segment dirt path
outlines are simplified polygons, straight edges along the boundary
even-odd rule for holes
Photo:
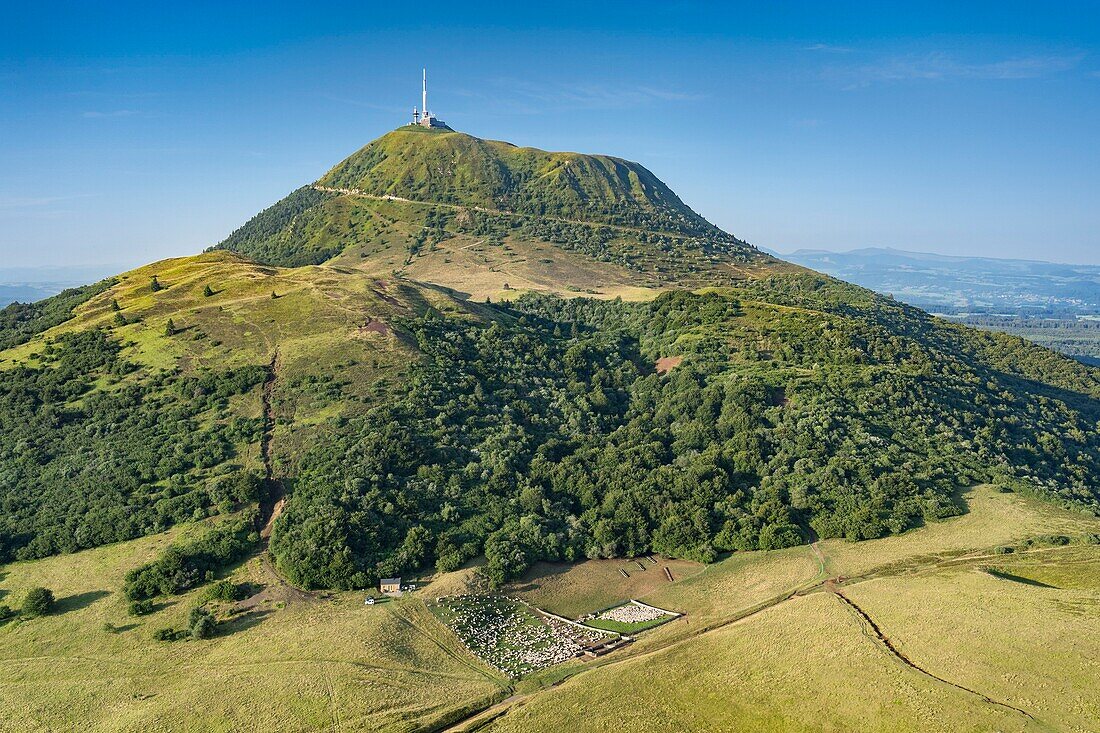
[[[242,611],[255,609],[266,603],[312,602],[320,600],[316,595],[293,586],[280,574],[274,563],[268,547],[274,522],[281,514],[286,505],[285,488],[275,471],[272,454],[276,419],[272,399],[280,364],[280,353],[276,345],[262,388],[262,398],[263,429],[260,448],[264,470],[265,498],[261,503],[257,523],[260,531],[261,547],[259,558],[264,573],[271,582],[256,594],[239,602],[236,607]]]
[[[363,198],[380,201],[387,201],[446,208],[454,210],[466,210],[495,215],[524,218],[537,218],[532,215],[498,209],[490,209],[485,207],[416,200],[390,195],[381,196],[363,193],[358,190],[320,186],[311,187],[319,191]],[[607,228],[620,231],[628,231],[634,233],[654,233],[669,237],[681,239],[696,239],[695,235],[673,232],[650,230],[637,227],[633,227],[557,217],[540,215],[536,217],[542,220],[598,228]]]
[[[921,674],[937,681],[978,697],[992,705],[1012,711],[1024,716],[1032,721],[1039,722],[1031,713],[1007,703],[992,698],[982,693],[939,676],[915,663],[896,647],[894,643],[868,613],[849,598],[831,581],[827,581],[824,586],[852,610],[870,629],[873,635],[889,653],[905,665]]]
[[[275,477],[272,454],[275,424],[275,417],[272,399],[279,368],[279,351],[277,346],[273,352],[262,389],[263,430],[260,448],[262,462],[264,467],[265,499],[261,504],[259,522],[262,537],[266,540],[270,535],[270,528],[275,518],[281,511],[284,503],[282,482]]]

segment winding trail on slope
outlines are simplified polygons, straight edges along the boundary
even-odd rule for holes
[[[275,520],[281,515],[286,502],[284,485],[275,473],[272,455],[275,424],[275,415],[272,398],[280,367],[280,353],[276,345],[267,372],[261,392],[263,423],[260,449],[264,470],[265,498],[260,504],[260,511],[257,520],[261,541],[259,556],[260,567],[272,581],[272,586],[264,588],[252,596],[239,602],[236,606],[238,610],[252,610],[271,600],[314,602],[319,599],[315,594],[295,587],[284,578],[274,563],[269,547],[270,537]]]
[[[976,696],[992,705],[1016,712],[1035,722],[1040,722],[1029,712],[1005,702],[994,699],[982,693],[939,676],[915,663],[899,650],[892,640],[885,634],[877,623],[867,612],[848,597],[831,581],[827,581],[824,586],[854,612],[870,629],[874,636],[888,652],[906,666],[925,676],[962,691]]]

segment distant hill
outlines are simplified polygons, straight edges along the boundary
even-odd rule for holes
[[[72,285],[71,283],[16,284],[11,283],[0,283],[0,308],[14,302],[31,303],[51,296]]]
[[[26,304],[33,303],[57,294],[64,290],[77,287],[98,280],[119,271],[120,267],[85,266],[29,267],[0,267],[0,308],[16,302]]]
[[[1040,261],[950,256],[876,248],[839,253],[803,249],[786,256],[792,261],[897,298],[911,304],[973,326],[1021,336],[1091,364],[1100,364],[1100,277],[1100,266],[1054,264]]]
[[[383,136],[249,221],[209,253],[154,263],[35,304],[0,311],[0,559],[44,557],[162,531],[172,525],[250,508],[284,577],[303,587],[358,588],[428,567],[448,572],[481,555],[485,583],[501,584],[537,561],[661,554],[710,563],[723,552],[783,548],[817,537],[876,538],[960,512],[959,489],[984,481],[1090,511],[1100,509],[1100,372],[1020,339],[946,323],[908,305],[769,256],[702,220],[644,167],[611,157],[538,151],[456,133],[403,128]],[[198,583],[199,568],[178,582]]]
[[[896,250],[887,248],[867,248],[838,253],[816,250],[799,250],[782,257],[788,260],[898,298],[906,302],[937,312],[1053,316],[1100,314],[1100,266],[1058,264],[1040,261],[952,256]]]

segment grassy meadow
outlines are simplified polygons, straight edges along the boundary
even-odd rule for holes
[[[420,602],[414,598],[368,607],[357,592],[303,600],[295,594],[280,594],[257,557],[234,569],[231,580],[272,587],[270,601],[221,623],[217,636],[208,640],[154,641],[152,630],[168,626],[185,629],[188,611],[198,603],[202,589],[162,602],[150,616],[128,617],[121,589],[124,572],[153,557],[181,534],[198,532],[198,526],[189,525],[172,532],[65,556],[9,565],[0,572],[0,602],[18,605],[29,586],[48,585],[58,598],[56,612],[39,619],[0,625],[0,731],[69,731],[418,730],[502,695],[503,678],[475,660]]]
[[[820,556],[808,547],[765,553],[741,553],[645,597],[647,602],[687,614],[643,635],[630,649],[591,665],[556,688],[538,692],[496,711],[487,731],[621,730],[680,731],[1090,731],[1100,729],[1100,710],[1091,691],[1099,680],[1100,546],[1077,543],[1084,534],[1100,531],[1100,520],[1058,509],[1032,499],[980,487],[966,494],[968,513],[895,537],[858,543],[831,540],[819,543]],[[898,650],[927,673],[911,668],[887,649],[861,617],[819,582],[839,570],[852,578],[838,587],[870,616]],[[1078,541],[1063,547],[1037,545],[1006,555],[993,554],[994,547],[1053,533],[1072,534]],[[996,578],[984,571],[990,564],[1054,587],[1048,588]]]
[[[217,636],[208,640],[153,641],[153,629],[183,626],[202,589],[161,602],[151,616],[128,617],[120,588],[125,571],[157,555],[171,542],[202,532],[202,524],[71,555],[8,565],[0,571],[0,601],[16,607],[30,586],[49,586],[59,599],[54,614],[0,625],[0,731],[354,730],[435,731],[504,699],[485,731],[619,730],[688,731],[809,731],[813,730],[964,731],[1096,730],[1100,714],[1091,692],[1100,676],[1100,547],[1079,541],[1086,533],[1100,531],[1100,521],[1016,495],[981,487],[966,495],[969,513],[895,537],[858,543],[834,541],[770,552],[739,553],[709,566],[670,561],[677,582],[667,583],[661,564],[623,578],[616,568],[631,561],[590,561],[571,566],[539,566],[511,589],[521,598],[563,614],[586,613],[633,596],[686,615],[647,631],[632,645],[593,662],[571,661],[514,683],[474,658],[425,605],[424,600],[465,590],[470,569],[445,575],[399,601],[365,607],[361,593],[301,594],[282,586],[258,556],[231,570],[232,581],[268,588],[257,606],[222,619]],[[868,614],[901,653],[930,674],[910,668],[889,651],[864,620],[822,583],[842,573],[841,591]],[[1025,545],[1027,539],[1055,532],[1074,536],[1069,546]],[[991,566],[1035,584],[997,577],[986,570]],[[993,554],[994,546],[1016,544],[1013,554]]]

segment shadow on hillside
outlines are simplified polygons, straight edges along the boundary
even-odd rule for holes
[[[81,610],[89,606],[96,601],[110,595],[110,591],[102,590],[97,590],[77,594],[58,599],[55,601],[53,613],[60,614]]]
[[[245,631],[259,625],[263,620],[274,612],[272,609],[257,609],[244,614],[241,614],[223,622],[218,625],[218,636],[225,636]]]
[[[990,568],[986,570],[988,574],[1000,579],[1023,584],[1038,587],[1053,589],[1059,589],[1058,587],[1047,583],[1023,576],[1016,575],[996,568]]]

